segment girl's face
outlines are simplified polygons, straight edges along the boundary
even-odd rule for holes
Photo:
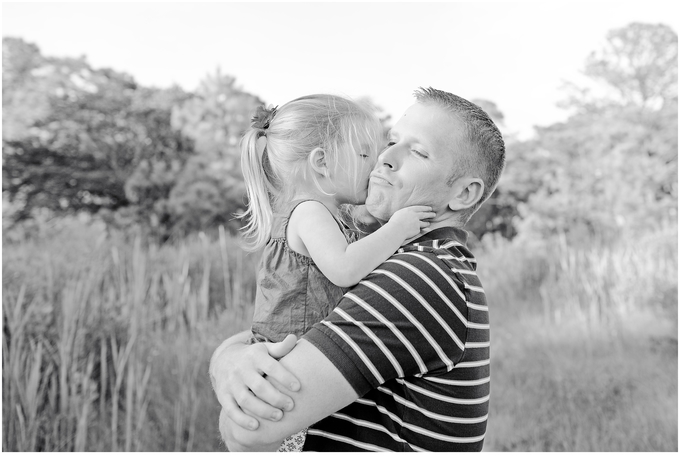
[[[354,146],[347,144],[342,144],[339,148],[338,162],[334,169],[329,169],[329,175],[333,183],[335,193],[334,198],[338,204],[364,204],[367,196],[369,176],[377,161],[377,156],[370,150],[372,146],[363,142],[361,146]]]

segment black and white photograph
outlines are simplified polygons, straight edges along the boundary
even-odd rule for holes
[[[173,465],[262,465],[238,452],[483,452],[445,465],[506,465],[499,455],[542,454],[541,466],[583,462],[599,467],[628,462],[678,462],[678,8],[671,2],[23,2],[2,2],[2,452],[15,468],[26,453],[191,453],[201,460],[176,460]],[[140,461],[113,457],[66,460],[77,467],[155,464],[153,455]],[[266,465],[321,465],[324,461],[280,460],[271,455]],[[614,461],[583,456],[618,453]]]

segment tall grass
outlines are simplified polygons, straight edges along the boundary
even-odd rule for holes
[[[250,324],[255,257],[246,258],[222,229],[215,242],[202,235],[172,246],[145,246],[141,238],[108,237],[101,227],[84,226],[68,220],[59,222],[43,237],[25,242],[3,243],[3,450],[30,451],[57,451],[214,450],[219,448],[215,417],[217,404],[211,392],[207,374],[208,357],[219,341]]]
[[[582,451],[678,451],[677,246],[677,229],[675,225],[646,235],[607,245],[594,242],[580,247],[569,246],[564,238],[530,243],[490,243],[479,257],[480,272],[489,300],[492,319],[492,388],[487,450]]]
[[[218,406],[207,375],[208,358],[222,339],[250,325],[257,255],[247,256],[222,229],[212,239],[202,234],[171,245],[156,247],[138,236],[127,237],[107,232],[104,227],[57,219],[24,237],[10,232],[3,241],[3,451],[222,451],[217,429]],[[492,325],[492,398],[485,450],[616,451],[634,450],[677,451],[677,229],[675,225],[642,237],[609,245],[571,246],[565,239],[492,241],[475,250],[490,305]]]

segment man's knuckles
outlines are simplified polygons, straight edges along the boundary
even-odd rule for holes
[[[261,371],[262,371],[264,375],[270,376],[275,374],[277,367],[278,363],[276,360],[270,359],[272,360],[266,362],[261,365]]]
[[[255,395],[255,396],[260,397],[264,396],[266,394],[271,391],[271,389],[268,383],[264,380],[261,380],[256,383],[253,384],[250,388]]]
[[[249,389],[244,389],[238,391],[234,393],[234,397],[239,406],[243,407],[244,405],[246,406],[250,403],[251,403],[253,396]]]

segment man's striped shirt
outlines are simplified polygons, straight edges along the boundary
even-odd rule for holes
[[[345,295],[332,314],[303,336],[327,356],[350,383],[361,398],[309,428],[304,451],[478,451],[482,448],[487,422],[490,383],[488,310],[484,291],[475,271],[476,261],[465,245],[467,232],[454,228],[441,228],[433,231],[401,249]]]

